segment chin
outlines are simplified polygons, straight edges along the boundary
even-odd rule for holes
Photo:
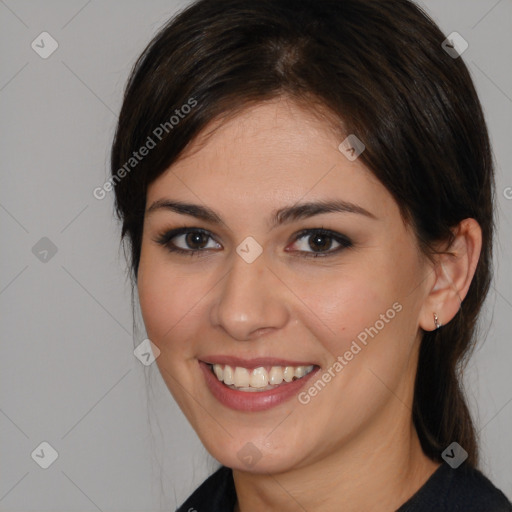
[[[296,449],[283,442],[280,449],[277,450],[244,440],[232,439],[225,446],[213,441],[211,443],[203,443],[210,455],[223,465],[236,470],[256,474],[274,474],[287,472],[301,464],[303,457],[303,453],[299,458],[297,453],[290,453]]]

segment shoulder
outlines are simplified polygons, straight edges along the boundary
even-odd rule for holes
[[[396,512],[425,512],[433,510],[440,512],[512,512],[512,505],[505,495],[498,489],[478,470],[465,464],[453,470],[449,465],[443,463],[433,474],[420,490]]]
[[[464,464],[455,470],[443,463],[428,480],[397,512],[430,512],[434,510],[438,512],[512,512],[512,505],[505,495],[498,489],[478,470]],[[232,512],[236,499],[236,493],[231,469],[226,467],[222,466],[201,484],[176,512]]]
[[[210,511],[221,512],[232,512],[236,501],[236,494],[231,469],[222,465],[218,470],[205,480],[181,506],[175,512],[206,512]]]

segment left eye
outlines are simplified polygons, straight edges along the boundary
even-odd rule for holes
[[[340,251],[351,246],[352,242],[347,238],[341,234],[322,229],[320,230],[309,230],[299,233],[296,237],[293,245],[296,246],[294,250],[301,252],[307,257],[316,257],[320,255],[329,255]],[[333,251],[333,244],[336,244]]]

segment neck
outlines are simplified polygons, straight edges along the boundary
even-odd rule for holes
[[[416,432],[411,421],[399,428],[400,422],[395,415],[388,424],[389,429],[380,427],[379,432],[369,432],[350,442],[350,448],[345,447],[332,451],[328,456],[310,464],[285,472],[273,474],[256,474],[232,470],[238,499],[234,512],[253,512],[261,510],[285,512],[295,512],[299,510],[330,512],[340,511],[353,512],[364,510],[368,512],[393,512],[411,497],[429,478],[440,465],[424,455]]]

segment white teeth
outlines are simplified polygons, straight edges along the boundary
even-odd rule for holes
[[[223,381],[224,379],[224,369],[219,365],[215,365],[213,368],[215,374],[220,381]]]
[[[236,367],[234,373],[234,385],[237,387],[247,387],[249,386],[250,376],[249,371],[245,368],[240,367]]]
[[[283,374],[283,378],[285,382],[290,382],[292,381],[295,374],[295,369],[292,367],[289,366],[285,367]]]
[[[234,376],[232,368],[229,366],[225,366],[224,369],[223,382],[227,385],[233,385],[234,383]],[[216,366],[221,366],[219,365],[214,365],[214,369],[215,367]]]
[[[278,385],[282,383],[283,379],[283,372],[281,368],[279,367],[272,367],[269,374],[269,384],[276,385]]]
[[[284,367],[278,366],[271,367],[269,372],[265,367],[259,367],[251,370],[241,367],[232,367],[228,365],[213,364],[213,372],[220,381],[231,387],[244,391],[262,391],[273,388],[285,382],[289,382],[303,377],[313,371],[314,365],[296,367],[288,366]]]
[[[268,386],[268,374],[265,368],[261,367],[253,370],[250,375],[250,382],[249,380],[250,387],[257,388],[262,388]]]
[[[295,377],[299,378],[303,377],[306,373],[306,369],[304,366],[300,366],[295,369]]]

